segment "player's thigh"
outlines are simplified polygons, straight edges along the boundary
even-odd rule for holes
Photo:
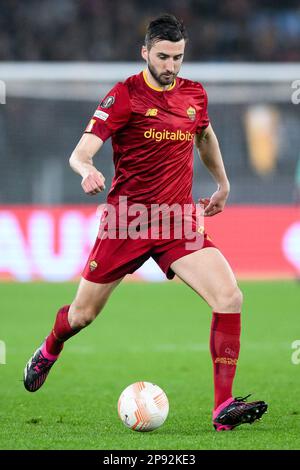
[[[238,288],[236,279],[230,266],[226,259],[217,248],[208,247],[187,255],[173,262],[171,268],[179,278],[180,278],[206,300],[206,301],[214,310],[221,309],[225,312],[239,307],[242,295]]]
[[[117,280],[110,283],[103,284],[91,282],[81,277],[81,279],[75,298],[70,307],[69,318],[73,315],[81,314],[92,318],[93,320],[102,309],[112,292],[122,280],[123,278]]]

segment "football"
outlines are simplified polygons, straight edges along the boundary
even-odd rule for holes
[[[169,409],[169,404],[168,399],[164,391],[157,385],[147,382],[137,382],[130,385],[122,392],[118,401],[118,413],[121,420],[125,426],[135,431],[145,432],[154,430],[160,427],[165,421],[168,415]]]

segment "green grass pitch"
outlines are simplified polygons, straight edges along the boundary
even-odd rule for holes
[[[300,449],[300,365],[292,364],[292,342],[300,339],[299,318],[300,285],[295,282],[240,282],[244,295],[242,346],[233,393],[238,397],[253,393],[252,399],[262,399],[269,403],[269,411],[258,424],[244,425],[231,432],[215,433],[211,424],[212,392],[212,368],[208,345],[211,310],[195,293],[182,284],[168,282],[164,284],[131,283],[119,285],[104,310],[94,323],[68,342],[59,361],[53,368],[44,387],[33,395],[24,390],[22,380],[23,368],[29,357],[50,330],[57,308],[71,301],[76,291],[76,284],[24,284],[0,283],[1,314],[0,339],[6,343],[6,364],[0,365],[0,449],[174,449],[183,450],[206,449]],[[153,382],[162,387],[169,397],[170,411],[166,423],[158,430],[148,433],[139,433],[126,429],[117,416],[117,401],[122,390],[131,383],[142,380]]]

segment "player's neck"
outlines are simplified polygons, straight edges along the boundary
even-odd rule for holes
[[[154,89],[161,91],[165,91],[168,90],[174,86],[174,83],[163,86],[158,82],[155,79],[147,67],[143,72],[143,74],[145,81],[147,84],[149,86]]]

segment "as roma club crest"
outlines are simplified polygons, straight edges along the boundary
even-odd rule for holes
[[[194,109],[191,105],[187,110],[187,112],[186,110],[188,116],[191,121],[194,121],[196,117],[196,112],[195,107]]]
[[[98,266],[97,262],[93,260],[93,261],[90,262],[89,266],[91,271],[94,271],[97,267]]]
[[[110,95],[111,96],[107,96],[100,104],[100,107],[103,108],[110,108],[113,104],[115,101],[115,97]]]

